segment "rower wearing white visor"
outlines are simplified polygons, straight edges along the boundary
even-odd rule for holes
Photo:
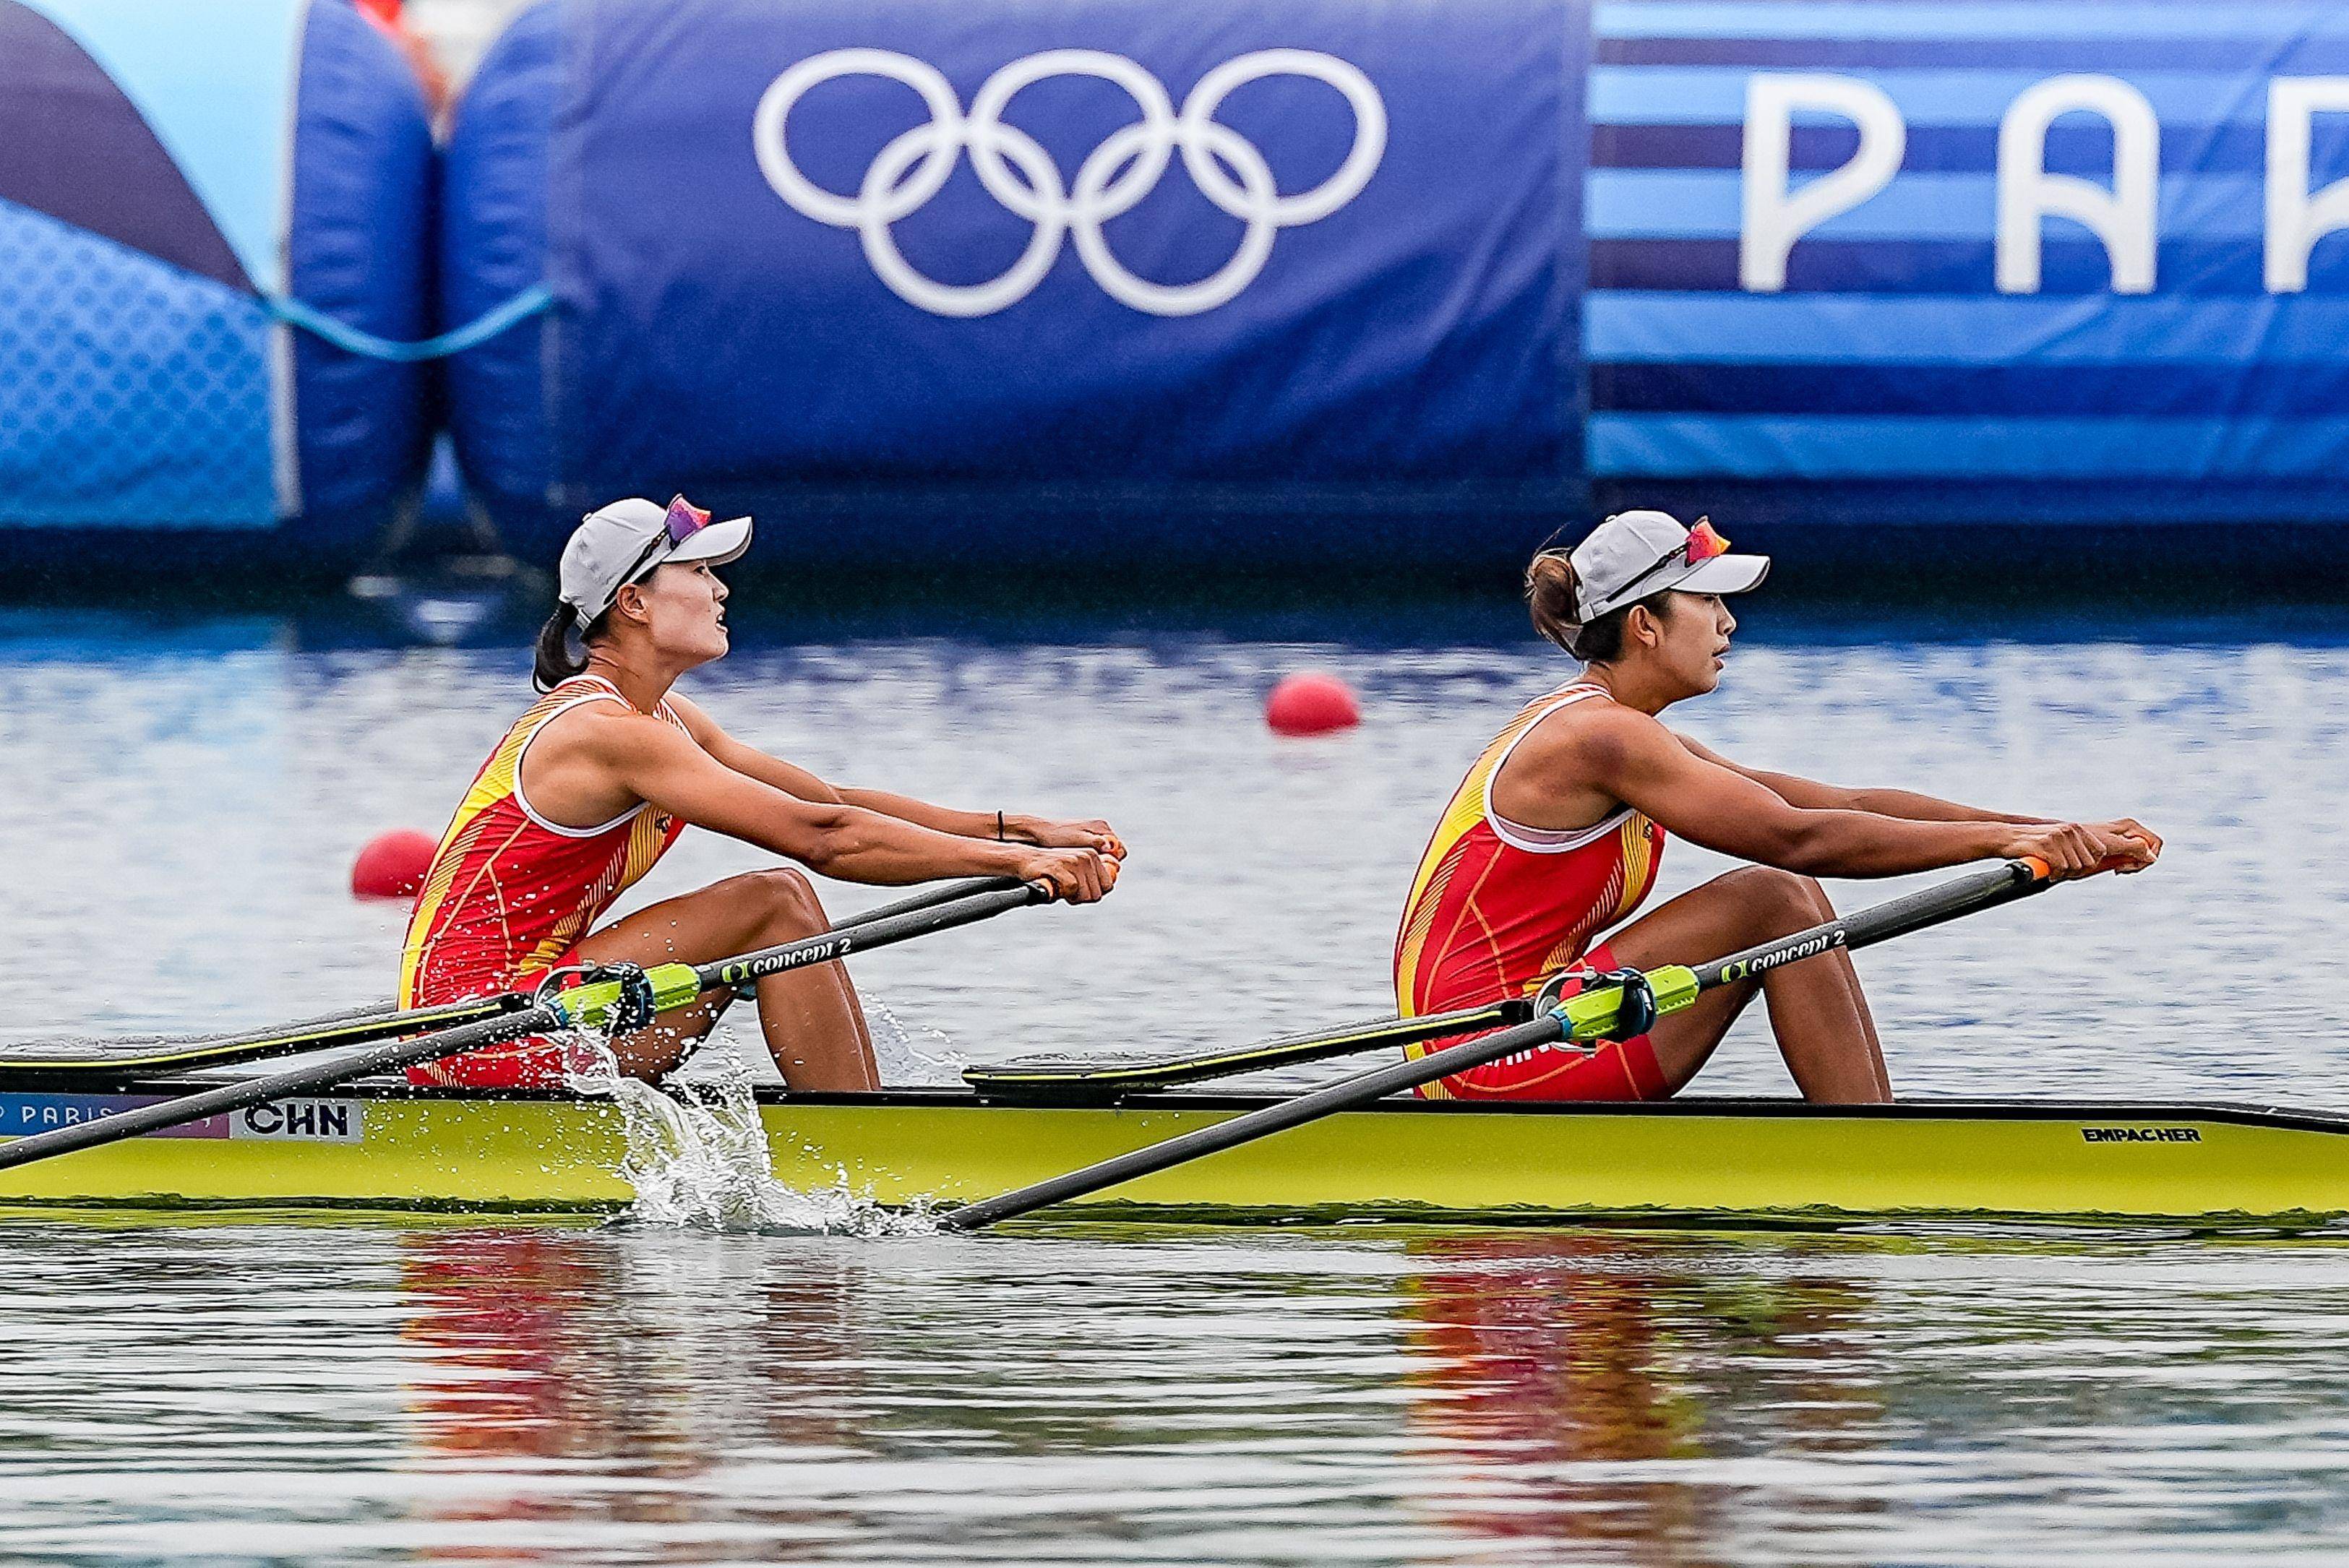
[[[398,1004],[408,1008],[532,987],[551,972],[583,965],[701,963],[823,932],[830,921],[808,877],[789,866],[749,872],[596,926],[609,905],[646,873],[688,825],[709,829],[837,880],[887,885],[996,873],[1045,883],[1070,903],[1098,901],[1114,886],[1125,847],[1107,823],[994,810],[957,810],[878,790],[839,787],[732,738],[673,685],[686,672],[726,655],[728,589],[715,572],[750,548],[751,519],[716,520],[678,496],[667,507],[636,497],[589,513],[565,543],[559,572],[560,603],[538,637],[534,684],[543,696],[515,721],[480,770],[442,838],[415,908],[403,954]],[[880,1084],[863,1010],[843,966],[832,963],[761,980],[757,1003],[766,1043],[788,1085],[804,1090],[871,1090]],[[414,1068],[419,1082],[527,1088],[561,1082],[564,1056],[557,1043],[534,1039]],[[650,1079],[669,1071],[713,1025],[724,998],[713,992],[614,1042],[623,1070]]]
[[[1726,598],[1759,587],[1770,569],[1768,557],[1735,554],[1704,518],[1687,527],[1661,511],[1612,515],[1571,550],[1537,552],[1525,576],[1535,630],[1583,665],[1576,678],[1528,703],[1480,755],[1439,821],[1409,893],[1394,956],[1399,1010],[1415,1017],[1534,994],[1563,974],[1568,995],[1593,974],[1706,961],[1829,921],[1834,913],[1816,877],[1885,877],[1992,858],[2036,858],[2063,878],[2152,864],[2159,838],[2130,819],[2087,824],[2000,813],[1897,789],[1845,788],[1737,764],[1659,722],[1663,709],[1714,690],[1737,623]],[[1644,1032],[1586,1053],[1547,1045],[1454,1075],[1420,1091],[1435,1098],[1624,1100],[1668,1099],[1697,1074],[1744,1006],[1764,996],[1779,1049],[1799,1089],[1813,1101],[1881,1102],[1892,1093],[1878,1039],[1848,954],[1839,951],[1722,986]],[[1747,862],[1642,915],[1669,832]]]

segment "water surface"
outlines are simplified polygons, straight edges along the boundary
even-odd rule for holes
[[[43,1220],[0,1224],[13,1292],[0,1381],[0,1531],[16,1563],[403,1562],[1174,1563],[2043,1563],[2067,1553],[2213,1561],[2326,1554],[2349,1527],[2349,1337],[2339,1244],[2033,1236],[1789,1237],[1621,1233],[1158,1232],[1038,1228],[1018,1236],[871,1243],[540,1227],[86,1226]]]
[[[0,1542],[23,1563],[544,1561],[1113,1563],[1983,1563],[2328,1557],[2349,1522],[2349,1264],[2339,1239],[1940,1231],[1830,1234],[1283,1228],[1236,1233],[1036,1225],[995,1237],[880,1240],[402,1220],[246,1222],[0,1215]],[[1507,614],[1366,637],[1307,626],[1255,638],[1180,632],[909,638],[835,628],[795,645],[746,606],[747,645],[690,687],[723,724],[826,775],[979,807],[1109,815],[1135,847],[1128,882],[1099,909],[1024,911],[859,962],[897,1081],[942,1081],[964,1059],[1244,1038],[1377,1012],[1409,869],[1461,769],[1522,699],[1566,675]],[[1859,958],[1903,1093],[2198,1097],[2344,1106],[2339,954],[2348,944],[2349,627],[2327,620],[2023,625],[1996,638],[1917,620],[1863,625],[1758,604],[1723,688],[1681,721],[1708,744],[1754,763],[2059,815],[2137,814],[2170,840],[2155,873],[2078,885]],[[0,935],[18,982],[0,1026],[10,1037],[255,1024],[387,994],[404,912],[347,899],[349,857],[382,827],[437,828],[526,694],[517,652],[357,648],[317,622],[13,614],[0,622]],[[1364,695],[1360,729],[1310,743],[1268,737],[1257,712],[1273,678],[1308,665],[1340,670]],[[1733,1033],[1700,1088],[1775,1095],[1789,1088],[1758,1015]],[[741,847],[689,834],[634,903],[760,863]],[[1717,874],[1723,861],[1673,844],[1661,892]],[[1897,890],[1841,884],[1844,908]],[[842,910],[888,895],[830,889]]]

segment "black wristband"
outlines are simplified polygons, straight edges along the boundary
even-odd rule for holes
[[[996,812],[997,840],[1000,841],[1006,841],[1006,834],[1005,813],[1000,809]]]

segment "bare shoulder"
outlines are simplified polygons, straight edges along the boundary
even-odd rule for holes
[[[533,742],[533,750],[547,752],[554,760],[579,760],[638,758],[690,742],[672,725],[654,716],[642,713],[620,699],[582,702],[547,721]]]
[[[1542,717],[1518,739],[1491,786],[1493,807],[1516,822],[1537,829],[1570,830],[1590,827],[1619,808],[1624,780],[1640,769],[1633,759],[1660,743],[1670,744],[1669,733],[1651,717],[1610,701],[1583,700],[1561,706]]]
[[[1541,766],[1568,767],[1594,775],[1605,774],[1642,755],[1652,755],[1658,747],[1678,748],[1678,738],[1653,717],[1612,701],[1581,701],[1555,711],[1537,723],[1518,745],[1518,753]]]

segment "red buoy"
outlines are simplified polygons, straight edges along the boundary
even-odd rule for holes
[[[438,847],[436,840],[416,830],[390,830],[373,838],[361,849],[351,869],[351,890],[354,896],[363,898],[413,898],[420,888]]]
[[[1350,727],[1361,720],[1357,700],[1349,686],[1336,676],[1321,672],[1303,672],[1282,678],[1268,696],[1265,710],[1267,722],[1275,732],[1287,736],[1312,736]]]

